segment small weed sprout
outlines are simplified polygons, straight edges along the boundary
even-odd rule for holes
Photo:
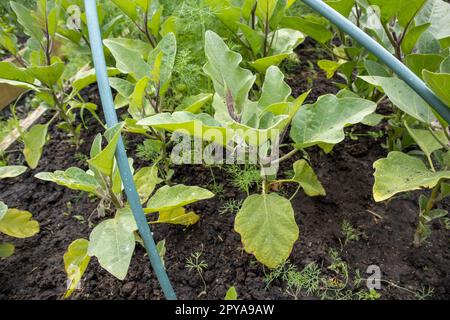
[[[349,243],[353,241],[359,241],[360,237],[362,234],[361,232],[357,232],[359,231],[351,225],[346,219],[342,223],[341,228],[341,232],[344,237],[344,239],[339,239],[341,246],[342,249]]]
[[[199,276],[200,277],[203,284],[203,291],[197,296],[199,297],[206,294],[206,283],[203,276],[204,271],[208,268],[208,265],[205,260],[201,259],[202,253],[197,251],[195,252],[194,252],[186,259],[186,263],[185,267],[190,271],[196,271]]]
[[[246,165],[243,169],[239,166],[230,166],[225,169],[227,173],[231,175],[231,179],[234,186],[245,192],[249,195],[251,188],[260,183],[262,179],[261,177],[260,170],[256,166]]]
[[[230,199],[226,201],[225,202],[219,210],[219,214],[222,215],[227,213],[231,214],[235,214],[238,212],[242,205],[243,201],[241,200],[234,199]]]

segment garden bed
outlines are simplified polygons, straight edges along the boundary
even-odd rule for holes
[[[333,249],[348,267],[349,275],[348,289],[353,291],[356,269],[364,278],[368,276],[365,272],[369,265],[380,266],[383,280],[390,281],[392,285],[382,282],[381,299],[405,299],[416,298],[432,289],[432,298],[445,299],[450,298],[450,276],[447,269],[450,264],[449,233],[439,221],[432,225],[433,231],[428,241],[419,249],[414,248],[412,241],[417,222],[417,199],[420,192],[405,194],[386,203],[375,203],[372,196],[373,176],[372,162],[386,156],[387,152],[381,145],[384,140],[362,137],[355,141],[347,137],[345,141],[337,145],[331,155],[326,155],[316,147],[308,150],[312,165],[327,192],[327,197],[306,197],[301,190],[292,202],[301,237],[295,244],[289,262],[300,270],[314,261],[325,276],[331,279],[337,274],[329,268],[337,258],[329,251]],[[51,140],[46,146],[38,168],[19,177],[0,181],[0,197],[8,206],[34,212],[34,218],[40,222],[41,232],[32,238],[15,241],[17,254],[0,262],[0,299],[60,299],[66,291],[66,277],[62,258],[69,244],[77,238],[88,238],[90,231],[88,220],[97,204],[85,194],[69,190],[51,183],[38,180],[33,177],[36,172],[62,170],[76,165],[87,170],[82,154],[88,155],[94,133],[102,130],[93,123],[83,134],[83,143],[79,151],[72,146],[65,135],[52,126],[50,130]],[[226,199],[244,199],[246,195],[233,186],[224,170],[215,166],[213,170],[217,184],[224,185],[223,200],[217,197],[191,206],[201,217],[199,223],[188,228],[170,225],[153,226],[155,240],[166,240],[165,266],[175,290],[181,299],[222,299],[230,286],[235,286],[240,299],[289,299],[293,296],[286,293],[286,283],[278,278],[267,286],[269,271],[243,250],[239,235],[233,230],[234,212],[220,213]],[[72,299],[163,299],[162,292],[150,268],[144,249],[138,245],[133,257],[129,271],[124,281],[119,281],[99,266],[94,257],[81,282],[81,290],[75,292]],[[320,94],[338,91],[322,71],[306,69],[303,61],[289,77],[294,93],[304,92],[309,87],[314,88],[310,99],[315,100]],[[210,187],[211,174],[207,167],[194,166],[175,167],[173,182]],[[186,260],[194,252],[201,252],[203,260],[208,264],[204,277],[207,287],[206,294],[198,296],[202,289],[201,279],[186,268]],[[342,225],[344,221],[353,226],[359,238],[343,245]],[[135,146],[139,141],[127,140],[129,155],[134,157]],[[381,128],[358,126],[356,131],[365,132]],[[311,299],[319,297],[302,292],[297,298]],[[315,80],[309,86],[305,80],[315,72]],[[288,188],[282,191],[290,196],[296,190]],[[301,61],[314,58],[300,54]],[[292,162],[283,163],[286,169],[292,168]],[[135,167],[144,164],[136,160]],[[92,223],[98,222],[93,215]]]

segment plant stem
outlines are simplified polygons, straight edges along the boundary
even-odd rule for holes
[[[433,137],[445,150],[449,151],[450,149],[450,147],[440,140],[434,132],[430,127],[429,125],[427,128],[427,130],[430,132]],[[444,130],[445,131],[446,131],[445,127]]]

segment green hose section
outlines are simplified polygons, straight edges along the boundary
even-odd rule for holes
[[[448,123],[450,123],[450,107],[443,103],[432,90],[428,88],[426,84],[415,74],[387,50],[354,24],[321,0],[301,0],[307,5],[326,18],[341,30],[349,35],[379,59],[398,75],[403,80],[419,95]]]

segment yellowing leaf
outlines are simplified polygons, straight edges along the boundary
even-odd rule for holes
[[[23,211],[15,209],[8,209],[6,213],[0,221],[0,232],[15,238],[27,238],[33,236],[39,232],[39,226],[38,222],[32,219],[32,214],[27,211]]]
[[[179,225],[189,226],[194,224],[198,222],[200,218],[195,212],[188,212],[182,207],[173,209],[159,212],[159,216],[157,221],[151,222],[154,224],[159,224],[163,223]]]
[[[23,166],[2,166],[4,167],[0,167],[0,179],[11,178],[17,177],[18,176],[25,172],[27,169],[27,167]]]
[[[296,223],[292,206],[289,200],[274,193],[269,194],[257,195],[252,195],[245,200],[240,210],[236,216],[235,225],[235,230],[240,234],[245,251],[255,256],[257,260],[270,268],[274,268],[285,262],[288,258],[292,250],[293,246],[299,235],[298,227]]]
[[[87,253],[89,241],[85,239],[77,239],[70,244],[67,250],[64,255],[64,264],[66,273],[69,281],[68,288],[65,294],[64,298],[68,298],[76,289],[90,261],[90,257]]]
[[[172,209],[184,206],[188,204],[207,199],[214,197],[213,193],[203,188],[195,186],[188,186],[181,184],[170,187],[166,185],[156,191],[156,192],[150,199],[147,204],[147,208],[145,210],[146,213],[168,211]]]
[[[374,172],[375,181],[373,189],[373,194],[375,201],[379,202],[388,199],[398,193],[403,192],[417,190],[424,188],[432,188],[442,179],[450,179],[450,171],[445,171],[433,172],[426,167],[423,161],[415,157],[399,152],[395,151],[389,153],[387,158],[381,159],[374,163],[375,173]]]

